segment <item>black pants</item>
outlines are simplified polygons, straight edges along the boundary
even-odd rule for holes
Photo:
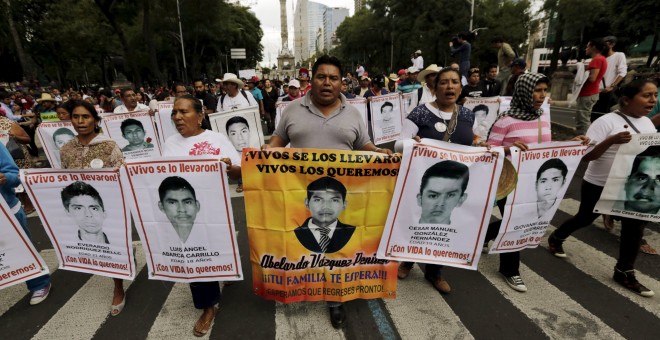
[[[219,283],[220,282],[214,281],[212,282],[194,282],[189,284],[195,308],[200,309],[210,308],[216,304],[219,303],[221,295]]]
[[[516,276],[520,275],[519,269],[520,261],[520,251],[514,251],[516,252],[500,253],[500,261],[499,272],[507,277]],[[485,242],[493,240],[497,237],[502,221],[499,221],[490,223],[487,230]],[[506,199],[501,200],[497,201],[497,205],[502,215],[505,207]]]
[[[578,213],[572,218],[562,224],[554,233],[555,237],[562,240],[567,238],[574,232],[582,228],[590,225],[600,214],[592,212],[603,190],[603,187],[595,185],[583,180],[581,188],[581,201]],[[621,231],[619,258],[616,266],[620,271],[625,271],[634,269],[634,263],[639,252],[639,249],[643,235],[643,230],[645,225],[645,221],[621,217],[622,226]]]

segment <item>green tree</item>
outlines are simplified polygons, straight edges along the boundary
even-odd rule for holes
[[[631,43],[638,43],[642,41],[649,35],[653,35],[653,39],[646,66],[650,67],[653,59],[657,53],[657,47],[660,31],[660,26],[658,22],[658,15],[660,12],[660,2],[656,0],[638,0],[634,1],[616,0],[612,0],[609,4],[610,13],[615,31],[619,37],[623,37]]]

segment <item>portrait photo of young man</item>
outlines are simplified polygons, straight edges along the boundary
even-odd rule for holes
[[[463,204],[468,196],[466,192],[469,180],[469,168],[464,164],[450,160],[445,160],[437,163],[428,168],[424,173],[422,177],[419,193],[417,195],[417,203],[421,208],[421,215],[418,222],[426,224],[441,224],[450,225],[452,212]]]
[[[74,221],[77,227],[77,239],[81,241],[104,244],[111,244],[103,230],[103,225],[107,216],[102,199],[99,193],[93,186],[81,181],[77,181],[66,186],[61,192],[61,199],[67,215]]]
[[[305,204],[311,215],[302,225],[294,230],[296,236],[299,242],[307,249],[316,253],[332,253],[340,251],[350,240],[354,232],[356,227],[341,222],[338,218],[341,213],[345,210],[347,205],[346,196],[347,191],[345,186],[336,179],[329,177],[322,177],[310,183],[307,187],[307,197],[305,200]]]
[[[158,191],[160,201],[158,203],[159,210],[164,213],[174,229],[182,243],[186,243],[193,229],[197,215],[200,210],[200,203],[196,197],[195,191],[191,184],[185,179],[178,176],[172,176],[164,179],[159,186]]]

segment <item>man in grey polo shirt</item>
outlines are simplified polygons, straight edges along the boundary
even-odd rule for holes
[[[372,151],[392,155],[392,150],[378,148],[370,141],[367,129],[358,110],[346,102],[345,96],[341,94],[342,68],[341,63],[337,58],[325,55],[317,59],[312,69],[312,88],[306,95],[290,103],[284,110],[280,121],[268,144],[262,148],[283,147],[290,143],[293,148],[311,148]],[[333,327],[340,328],[346,324],[345,315],[342,303],[336,302],[327,302]]]

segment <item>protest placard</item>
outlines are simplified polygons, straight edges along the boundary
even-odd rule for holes
[[[356,97],[351,99],[346,99],[346,102],[356,108],[360,113],[363,118],[366,127],[368,124],[367,103],[367,99],[362,97]]]
[[[276,110],[275,123],[275,127],[277,127],[282,116],[282,112],[283,112],[287,105],[291,103],[290,101],[278,101],[276,104]]]
[[[121,169],[124,179],[124,190],[131,204],[131,210],[146,256],[150,279],[180,282],[243,280],[243,276],[234,227],[233,216],[225,165],[217,159],[160,158],[147,161],[130,161]]]
[[[137,112],[110,114],[103,117],[102,121],[104,132],[107,136],[115,141],[121,150],[125,159],[137,159],[155,157],[161,156],[161,145],[156,133],[154,123],[151,116],[148,111]]]
[[[16,218],[4,199],[0,199],[0,289],[6,288],[11,286],[31,279],[36,278],[49,272],[45,262],[33,246],[19,222]]]
[[[474,112],[477,129],[474,133],[479,136],[481,140],[485,141],[492,125],[497,119],[500,105],[499,100],[499,96],[495,97],[489,97],[475,98],[467,97],[464,106]]]
[[[232,144],[239,153],[246,147],[256,148],[260,148],[265,142],[259,109],[256,105],[248,108],[236,110],[214,113],[209,115],[209,119],[213,130],[228,137]]]
[[[171,116],[172,110],[174,106],[174,102],[164,101],[158,103],[158,109],[154,116],[154,121],[157,129],[159,141],[161,146],[163,146],[167,138],[178,133],[177,129],[172,121]]]
[[[660,187],[658,180],[660,165],[660,134],[633,134],[631,141],[620,145],[616,154],[601,196],[594,209],[595,213],[611,215],[656,222],[660,222]]]
[[[372,118],[371,122],[373,135],[374,144],[378,145],[399,139],[401,137],[402,125],[402,108],[401,97],[399,93],[394,93],[378,96],[370,97],[370,110],[372,114]]]
[[[397,263],[375,257],[399,168],[400,158],[369,152],[308,149],[244,149],[242,166],[246,202],[259,202],[246,205],[246,213],[255,293],[265,298],[287,303],[299,301],[346,301],[356,299],[395,298]]]
[[[412,110],[417,106],[418,106],[418,98],[417,91],[413,91],[415,92],[411,92],[403,94],[402,95],[403,110],[402,113],[402,119],[405,119]]]
[[[512,148],[511,160],[518,177],[517,186],[507,197],[499,233],[491,248],[490,253],[499,253],[517,251],[526,248],[534,248],[538,246],[542,239],[549,224],[560,204],[583,156],[587,147],[578,142],[553,142],[540,144],[528,144],[529,150],[522,152],[516,148]]]
[[[135,264],[132,251],[131,227],[129,211],[122,192],[121,184],[122,180],[116,170],[110,169],[87,170],[29,169],[21,171],[21,180],[38,213],[45,230],[53,245],[59,261],[59,268],[69,270],[125,279],[133,279],[135,275]]]
[[[61,121],[57,122],[43,122],[38,126],[37,131],[45,154],[52,168],[61,168],[60,149],[62,146],[74,138],[77,134],[70,121]]]
[[[490,217],[503,161],[503,152],[493,154],[485,148],[476,148],[423,138],[421,143],[415,143],[411,140],[404,141],[403,159],[394,194],[392,199],[384,232],[378,250],[378,257],[401,261],[411,261],[438,264],[476,270]]]

